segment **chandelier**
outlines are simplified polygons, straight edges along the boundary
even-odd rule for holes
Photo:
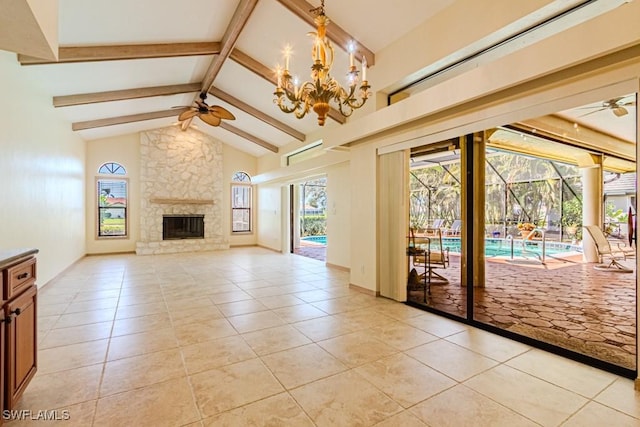
[[[359,87],[359,98],[355,97],[359,79],[359,72],[354,64],[355,42],[350,42],[348,48],[350,64],[347,74],[348,88],[342,87],[330,74],[331,69],[334,58],[334,50],[326,35],[326,27],[330,22],[324,11],[324,0],[321,0],[321,6],[310,11],[317,14],[315,21],[317,28],[317,32],[311,32],[307,34],[315,37],[312,52],[311,80],[300,84],[296,77],[292,77],[289,71],[289,66],[291,51],[289,47],[285,48],[284,57],[284,70],[279,67],[276,69],[277,79],[274,102],[284,113],[294,113],[297,118],[301,120],[312,108],[318,117],[318,124],[323,127],[327,115],[331,108],[330,102],[335,102],[341,114],[346,117],[350,116],[354,110],[363,106],[370,95],[368,91],[370,87],[367,80],[367,64],[366,57],[362,56],[362,82]]]

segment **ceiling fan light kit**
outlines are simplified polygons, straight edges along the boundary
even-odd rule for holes
[[[297,78],[292,76],[289,71],[291,48],[285,48],[284,57],[284,69],[276,68],[277,85],[274,95],[274,102],[284,113],[294,113],[297,118],[301,120],[311,109],[317,114],[319,126],[324,126],[327,115],[331,108],[331,102],[335,103],[341,114],[346,117],[350,116],[354,110],[363,106],[370,95],[369,91],[370,87],[367,80],[367,64],[366,57],[362,56],[362,81],[359,87],[359,97],[356,97],[360,73],[354,64],[355,43],[349,43],[348,48],[350,63],[347,75],[349,83],[348,88],[342,87],[330,74],[334,58],[334,49],[326,35],[326,27],[330,22],[324,11],[324,0],[319,7],[311,11],[317,13],[315,20],[317,31],[308,34],[315,37],[312,52],[311,80],[300,84]]]

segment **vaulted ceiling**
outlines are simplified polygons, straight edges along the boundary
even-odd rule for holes
[[[311,62],[311,39],[305,35],[314,29],[312,9],[320,5],[320,1],[290,0],[191,0],[187,2],[146,0],[112,0],[105,2],[88,2],[84,0],[59,0],[58,33],[59,52],[57,60],[18,54],[18,61],[70,124],[84,139],[89,140],[174,125],[180,110],[173,107],[192,105],[200,91],[208,91],[207,103],[224,106],[236,116],[236,121],[224,121],[220,127],[212,127],[195,118],[192,122],[198,129],[252,155],[261,156],[295,140],[305,140],[307,134],[318,129],[315,113],[301,120],[281,112],[273,102],[276,79],[274,68],[283,64],[282,52],[287,43],[294,49],[290,69],[303,80],[307,79]],[[370,66],[375,66],[375,53],[454,1],[453,0],[376,2],[375,7],[368,0],[327,0],[325,10],[331,22],[327,32],[335,47],[334,76],[339,79],[342,71],[346,74],[349,58],[344,49],[351,38],[358,43],[358,57],[366,55]],[[340,126],[346,119],[334,110],[327,121],[326,127]],[[11,21],[16,28],[24,29],[31,17],[21,17],[22,23]],[[27,0],[8,0],[19,5]]]
[[[224,121],[220,127],[212,127],[196,118],[190,124],[236,148],[255,156],[262,156],[294,141],[305,141],[308,135],[319,130],[314,112],[300,120],[279,110],[272,100],[276,82],[275,68],[283,63],[283,51],[286,44],[292,47],[291,73],[306,81],[310,73],[312,40],[306,34],[314,29],[312,10],[320,5],[320,0],[192,0],[188,1],[122,0],[91,2],[84,0],[61,0],[36,3],[29,0],[3,0],[4,13],[0,18],[0,49],[15,51],[23,71],[69,123],[70,127],[87,141],[178,124],[179,107],[192,105],[202,90],[208,93],[207,103],[219,105],[234,113],[236,121]],[[345,76],[350,61],[345,47],[350,39],[357,42],[357,60],[366,55],[370,67],[376,67],[376,53],[460,0],[399,0],[380,2],[364,0],[325,0],[325,11],[331,21],[327,34],[334,44],[336,56],[332,74],[339,80]],[[420,72],[435,72],[448,61],[458,60],[518,32],[571,8],[595,2],[576,0],[543,1],[548,7],[532,13],[527,19],[499,30],[485,40],[466,46],[433,64],[434,69]],[[621,119],[613,116],[610,109],[588,115],[589,122],[603,120],[596,127],[606,130],[610,123],[620,128]],[[325,128],[341,127],[348,119],[332,110]],[[568,120],[583,120],[584,110],[561,114]],[[627,134],[614,136],[636,143]],[[382,90],[372,81],[372,92]],[[391,84],[399,87],[407,83],[403,80]],[[356,109],[352,118],[365,113]],[[56,38],[55,46],[48,43],[50,38]],[[539,37],[546,37],[544,28]]]

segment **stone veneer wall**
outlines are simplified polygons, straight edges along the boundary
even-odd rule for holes
[[[228,240],[223,234],[222,211],[223,154],[222,143],[207,135],[192,129],[183,132],[176,126],[140,133],[141,159],[141,194],[140,239],[136,244],[136,253],[141,255],[216,250],[229,248]],[[205,239],[162,240],[162,223],[164,214],[204,214],[205,232]]]

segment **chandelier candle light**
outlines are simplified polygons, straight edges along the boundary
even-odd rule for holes
[[[295,113],[296,118],[301,119],[312,109],[318,115],[318,125],[324,126],[327,114],[330,110],[330,102],[335,101],[341,114],[348,118],[354,110],[363,106],[370,95],[368,91],[370,87],[367,80],[367,64],[366,57],[362,56],[362,83],[360,89],[359,100],[355,95],[359,79],[359,72],[354,64],[354,58],[356,47],[355,42],[350,42],[348,48],[350,65],[347,75],[349,86],[346,90],[329,74],[334,58],[334,50],[326,35],[326,27],[330,22],[324,12],[324,0],[322,0],[320,7],[311,11],[318,13],[315,19],[317,27],[317,32],[311,32],[307,34],[315,37],[312,52],[311,80],[300,84],[297,77],[292,77],[289,71],[291,49],[287,46],[284,52],[284,71],[278,66],[276,70],[277,76],[277,84],[274,101],[281,110],[286,113]]]

